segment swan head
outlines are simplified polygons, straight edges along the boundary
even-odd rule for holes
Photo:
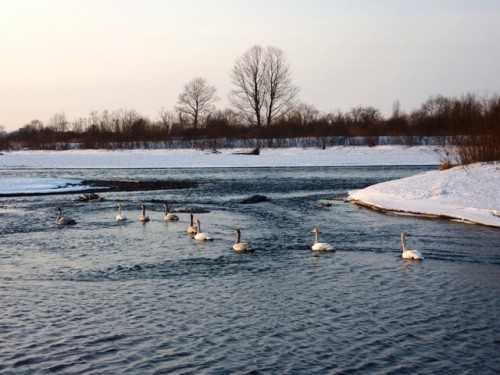
[[[236,229],[232,230],[232,233],[239,234],[241,233],[240,229]]]
[[[311,233],[315,234],[319,233],[319,232],[317,228],[313,228],[311,232]]]

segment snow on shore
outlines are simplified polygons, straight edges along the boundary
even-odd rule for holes
[[[117,168],[185,168],[208,167],[271,167],[405,165],[439,165],[442,153],[433,146],[405,147],[399,146],[355,147],[339,147],[324,150],[295,148],[277,149],[263,149],[260,155],[237,155],[233,153],[250,150],[221,149],[219,154],[197,150],[142,150],[114,151],[92,150],[48,151],[18,151],[6,152],[0,156],[0,194],[63,192],[72,191],[78,189],[79,180],[65,180],[50,178],[13,178],[2,177],[2,170],[31,169],[47,168],[54,169]],[[403,179],[377,184],[361,190],[349,193],[349,200],[381,209],[409,213],[442,216],[493,226],[500,227],[500,164],[478,164],[466,167],[458,167],[445,171],[432,171]]]
[[[349,192],[349,201],[385,210],[416,214],[447,217],[453,219],[493,226],[500,227],[500,164],[478,164],[456,167],[443,171],[432,171],[401,179],[377,184],[358,191]]]
[[[37,151],[9,151],[0,156],[0,169],[31,168],[73,168],[77,169],[90,168],[184,168],[207,167],[283,167],[306,166],[348,166],[371,165],[438,165],[440,160],[440,150],[433,146],[403,147],[405,146],[349,147],[337,146],[322,150],[315,148],[300,148],[262,149],[260,155],[235,155],[234,153],[250,150],[232,149],[221,149],[219,154],[213,153],[209,150],[182,149],[166,150],[118,150],[114,151],[100,150]]]

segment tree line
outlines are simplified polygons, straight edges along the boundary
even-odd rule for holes
[[[222,147],[237,140],[246,145],[251,141],[258,146],[281,146],[280,140],[303,138],[313,139],[316,145],[322,147],[349,142],[354,137],[363,139],[364,144],[373,146],[379,144],[381,137],[397,137],[407,144],[416,144],[429,137],[450,140],[457,144],[489,142],[493,145],[500,144],[500,98],[497,94],[483,97],[468,93],[458,97],[432,96],[418,108],[409,113],[403,113],[398,102],[393,104],[392,114],[385,119],[377,108],[369,106],[357,106],[346,112],[321,113],[314,105],[301,102],[299,98],[299,89],[292,83],[290,66],[282,50],[275,47],[254,46],[237,58],[230,74],[233,87],[228,97],[231,108],[217,109],[215,104],[219,99],[216,88],[203,77],[196,77],[186,83],[178,98],[177,105],[173,111],[161,110],[157,119],[152,120],[134,110],[94,111],[85,117],[68,120],[64,113],[55,113],[46,124],[39,120],[34,120],[9,134],[0,128],[0,148],[63,149],[72,147],[89,148],[123,148],[172,147],[176,144],[191,145],[195,147]],[[496,161],[500,154],[493,152]]]

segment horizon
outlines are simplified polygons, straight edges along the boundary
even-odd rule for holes
[[[366,0],[356,2],[316,0],[308,2],[275,0],[270,2],[259,0],[252,3],[219,0],[208,3],[195,0],[166,2],[151,0],[145,3],[134,0],[122,1],[23,1],[5,0],[0,3],[0,47],[2,51],[2,98],[0,106],[0,126],[7,132],[16,130],[36,119],[46,122],[56,113],[64,113],[69,121],[88,116],[93,111],[133,110],[153,120],[157,119],[161,110],[173,111],[185,83],[196,77],[203,77],[216,88],[220,100],[215,104],[218,109],[229,107],[227,96],[231,88],[229,75],[236,59],[254,45],[274,46],[283,50],[291,68],[293,83],[300,88],[299,99],[323,112],[346,111],[359,106],[373,106],[385,116],[391,113],[393,104],[399,102],[404,113],[415,110],[431,96],[458,97],[468,92],[481,96],[500,93],[500,78],[497,73],[500,62],[500,51],[494,47],[500,38],[500,3],[490,0],[473,2],[444,0],[438,3],[428,0],[418,2],[386,0],[374,4]]]

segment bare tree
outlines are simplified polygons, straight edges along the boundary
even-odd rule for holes
[[[180,114],[180,116],[185,115],[192,119],[193,127],[197,128],[201,118],[206,116],[215,109],[213,105],[219,99],[216,95],[216,88],[208,84],[207,79],[198,77],[193,79],[184,86],[184,90],[178,97],[178,105],[176,109]]]
[[[282,50],[275,47],[264,48],[257,45],[247,51],[237,59],[231,73],[231,80],[235,87],[231,92],[229,99],[232,105],[251,123],[260,127],[265,122],[268,126],[275,119],[286,114],[296,105],[296,99],[299,89],[291,84],[291,74],[289,65]]]
[[[300,89],[292,84],[290,68],[283,51],[275,47],[267,47],[267,59],[266,80],[267,90],[265,100],[267,126],[269,126],[273,120],[286,114],[297,105],[297,96]]]
[[[54,131],[59,132],[65,132],[68,130],[68,126],[69,122],[66,119],[64,112],[60,112],[53,115],[49,120],[48,124]]]

